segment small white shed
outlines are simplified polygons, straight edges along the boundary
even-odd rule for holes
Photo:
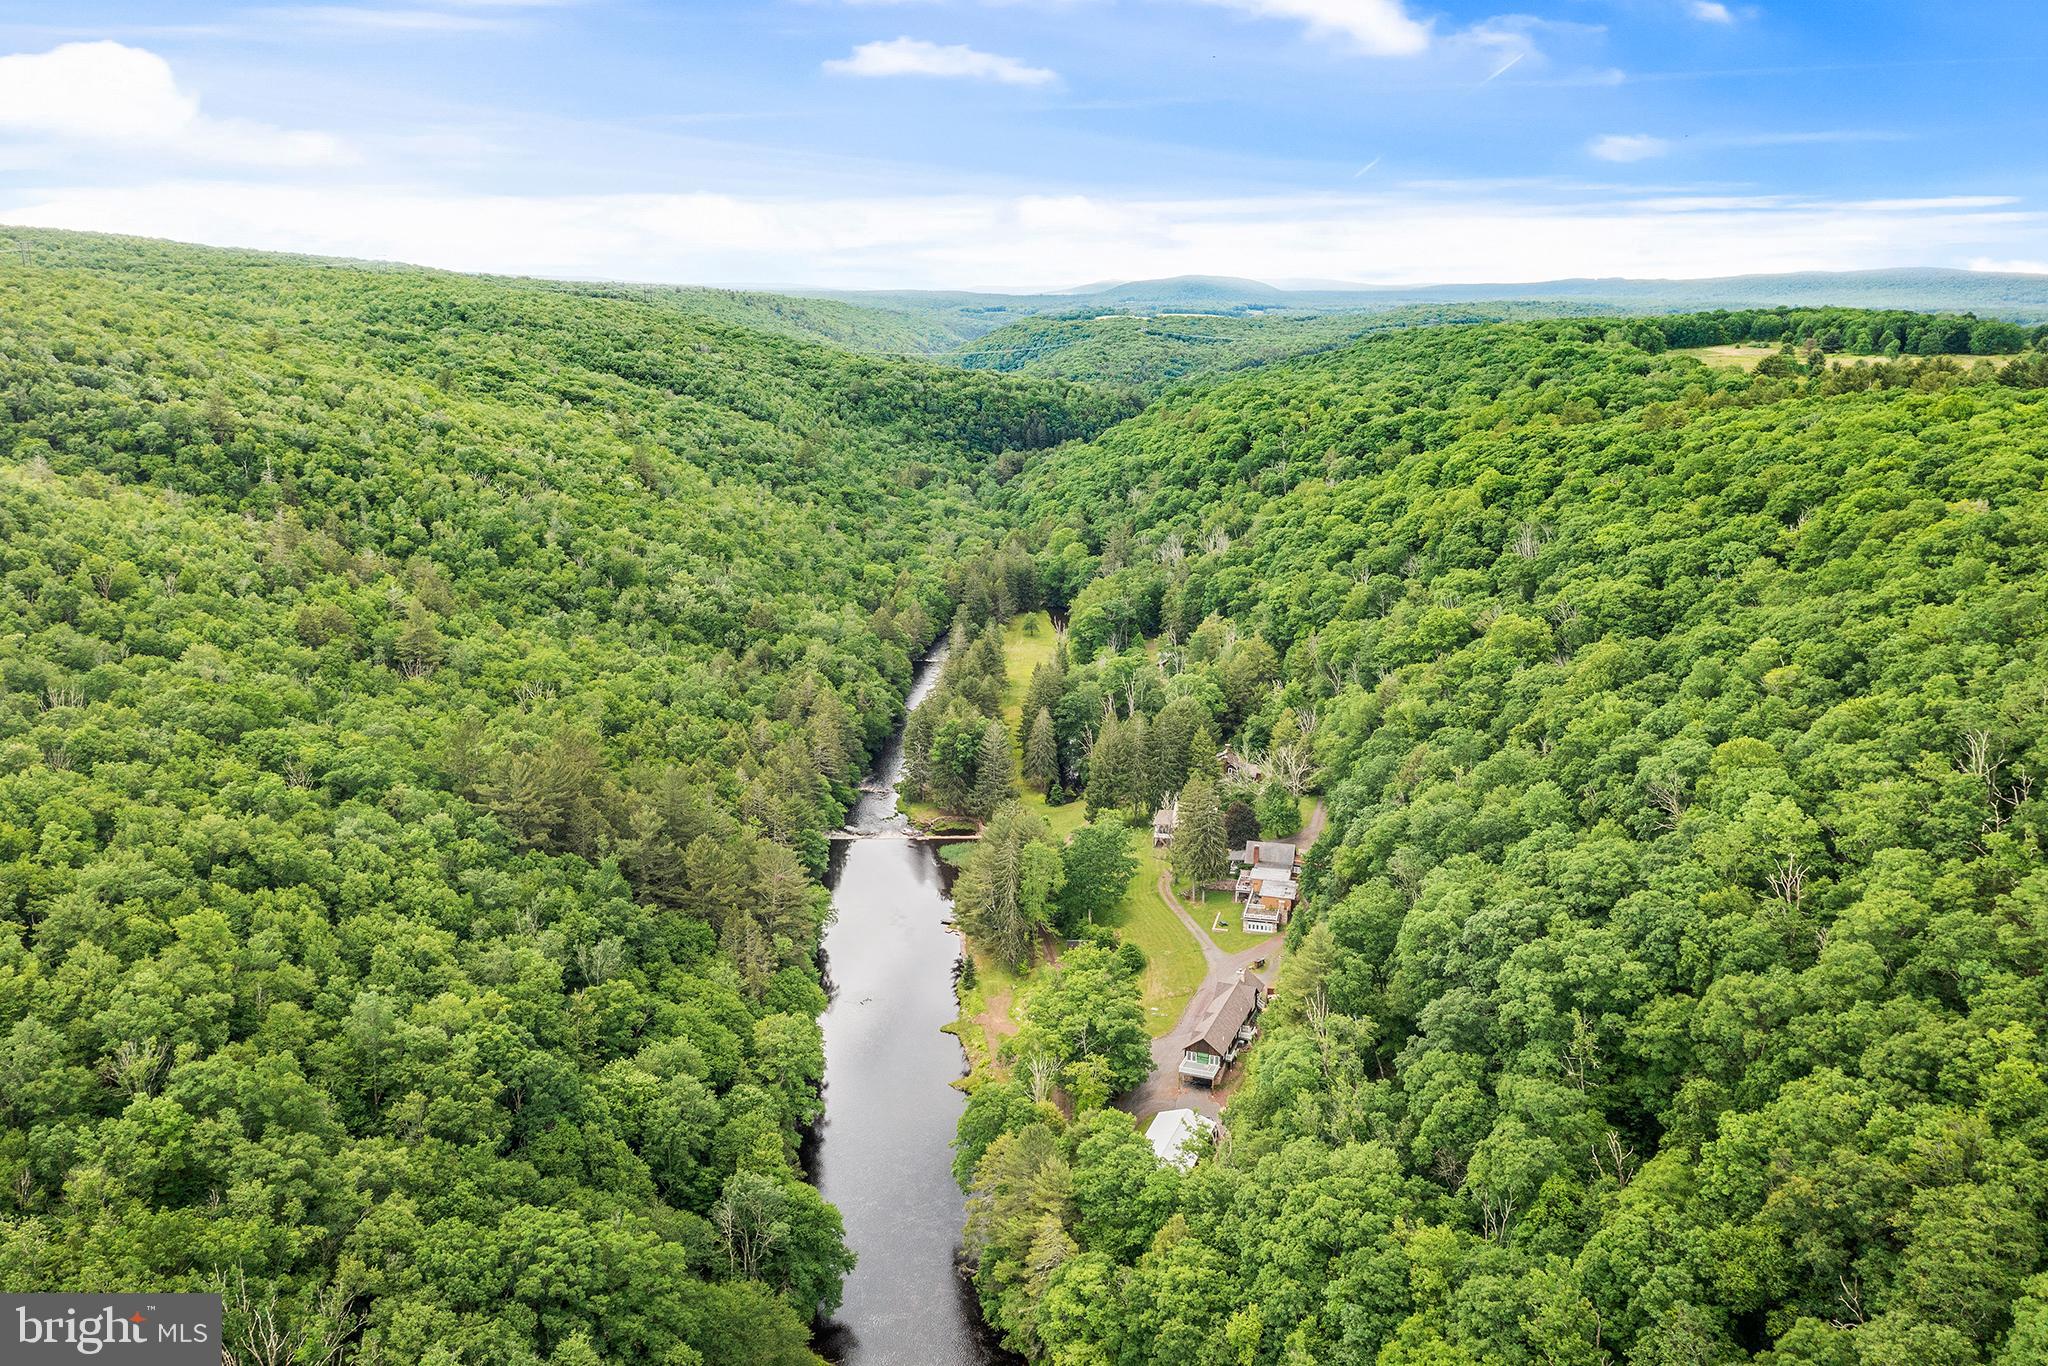
[[[1153,1118],[1145,1134],[1158,1158],[1185,1171],[1194,1165],[1198,1157],[1192,1142],[1198,1138],[1205,1139],[1214,1127],[1214,1121],[1192,1109],[1180,1108],[1160,1112]]]

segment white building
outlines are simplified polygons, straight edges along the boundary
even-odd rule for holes
[[[1184,1171],[1194,1165],[1214,1126],[1214,1121],[1190,1109],[1183,1108],[1163,1111],[1155,1116],[1148,1127],[1146,1137],[1159,1159]]]

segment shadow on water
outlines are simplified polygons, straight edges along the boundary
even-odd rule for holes
[[[974,1294],[959,1265],[965,1199],[951,1174],[951,1143],[966,1097],[951,1085],[965,1070],[964,1054],[954,1037],[941,1031],[958,1014],[953,985],[961,944],[949,926],[952,871],[929,842],[909,839],[892,791],[902,768],[899,730],[847,824],[855,838],[835,843],[828,872],[834,912],[820,951],[831,1001],[822,1020],[826,1051],[825,1115],[805,1142],[803,1161],[827,1199],[840,1209],[858,1264],[846,1281],[841,1311],[816,1333],[817,1350],[842,1366],[990,1366],[1020,1360],[1002,1350],[981,1319]],[[921,701],[935,681],[942,659],[936,655],[921,666],[911,699]]]

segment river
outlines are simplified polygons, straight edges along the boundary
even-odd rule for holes
[[[953,981],[961,943],[949,927],[949,878],[932,843],[910,839],[893,790],[903,771],[899,730],[847,825],[852,837],[835,843],[829,877],[835,916],[822,941],[831,1003],[822,1019],[826,1052],[825,1112],[809,1151],[813,1178],[844,1217],[847,1241],[858,1257],[837,1316],[819,1335],[819,1350],[844,1366],[975,1366],[1016,1360],[996,1346],[980,1318],[971,1288],[956,1268],[964,1215],[963,1197],[951,1173],[951,1144],[966,1098],[950,1085],[964,1070],[963,1052],[953,1036],[940,1031],[958,1015]],[[936,655],[920,667],[909,698],[913,706],[931,691],[942,660]]]

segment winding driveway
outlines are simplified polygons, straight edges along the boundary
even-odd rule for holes
[[[1182,1042],[1197,1025],[1218,995],[1258,960],[1267,960],[1259,980],[1270,986],[1277,973],[1286,935],[1283,931],[1234,954],[1225,954],[1173,893],[1170,871],[1162,869],[1158,884],[1159,895],[1201,947],[1206,966],[1205,977],[1172,1029],[1151,1043],[1153,1070],[1145,1081],[1117,1099],[1114,1104],[1142,1121],[1164,1109],[1188,1108],[1211,1117],[1219,1117],[1222,1104],[1241,1070],[1234,1068],[1220,1088],[1185,1083],[1177,1072]],[[1326,806],[1318,800],[1307,824],[1292,842],[1305,849],[1321,835],[1326,822]]]

